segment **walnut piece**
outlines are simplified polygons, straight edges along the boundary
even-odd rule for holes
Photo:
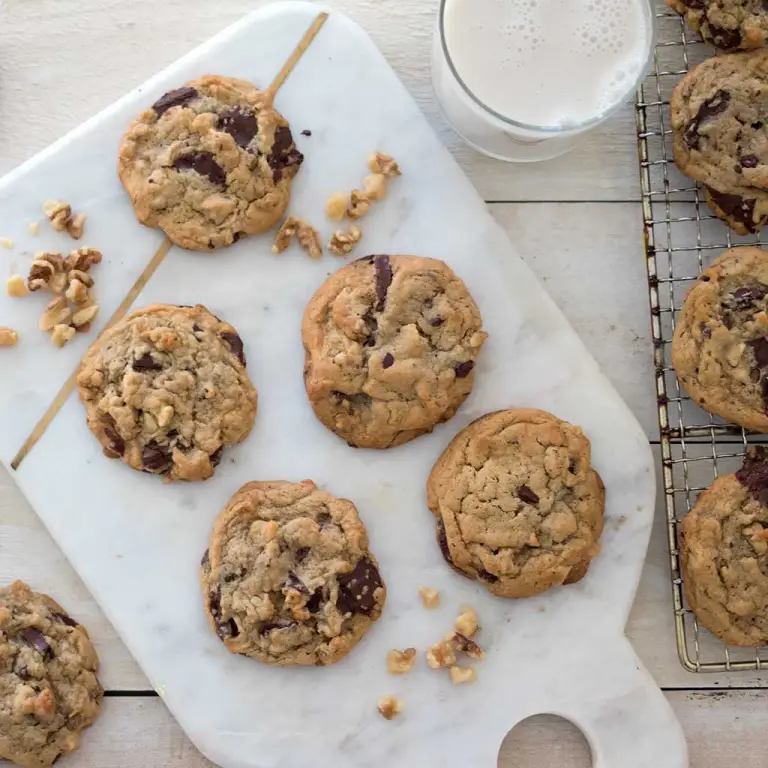
[[[451,666],[449,672],[452,684],[457,685],[467,683],[474,681],[477,677],[476,670],[472,668],[467,668],[456,666]]]
[[[322,244],[318,232],[311,226],[303,220],[297,220],[297,235],[299,243],[304,249],[308,251],[310,257],[314,259],[320,259],[323,255]]]
[[[386,720],[391,720],[398,716],[402,712],[404,705],[402,701],[391,695],[387,695],[380,699],[377,706],[379,712]]]
[[[352,224],[347,232],[339,230],[335,232],[331,237],[328,243],[328,250],[332,253],[338,256],[343,256],[348,255],[352,252],[362,236],[362,232],[360,228]]]
[[[409,648],[404,651],[393,649],[388,652],[387,657],[387,668],[390,674],[397,675],[406,674],[412,669],[415,659],[417,653],[415,648]]]
[[[381,201],[386,197],[387,187],[387,177],[382,174],[374,174],[364,178],[364,193],[373,200]]]
[[[13,247],[13,243],[12,239],[4,237],[3,237],[1,238],[0,239],[0,245],[7,249],[11,249]]]
[[[43,289],[47,290],[53,293],[63,293],[67,286],[67,277],[64,265],[64,258],[60,253],[48,252],[41,252],[36,255],[29,272],[27,283],[29,290],[34,292]]]
[[[474,641],[460,633],[452,633],[448,639],[452,646],[471,658],[477,660],[484,658],[484,653],[481,647]]]
[[[341,221],[344,217],[346,213],[348,205],[348,195],[341,192],[336,192],[329,196],[326,203],[326,214],[329,219],[333,221]]]
[[[381,152],[375,152],[368,158],[368,166],[372,173],[378,174],[382,174],[388,177],[402,176],[402,174],[396,161],[390,156]]]
[[[15,346],[18,342],[18,333],[13,329],[6,327],[0,327],[0,347],[10,347]]]
[[[430,609],[438,606],[440,599],[439,591],[433,588],[424,587],[419,590],[419,593],[423,606]]]
[[[99,310],[99,306],[97,304],[93,304],[77,311],[72,315],[71,320],[72,325],[80,332],[84,332],[90,329],[90,325],[96,316]],[[160,427],[168,425],[166,424],[159,423]],[[171,421],[169,417],[168,422]]]
[[[450,667],[456,663],[456,659],[454,651],[450,643],[446,641],[442,641],[429,648],[426,652],[426,657],[428,666],[433,669],[437,669],[443,667]]]
[[[88,286],[84,282],[77,278],[71,278],[65,295],[71,302],[79,304],[85,303],[90,298],[88,290]],[[73,270],[70,274],[78,272],[77,270]]]
[[[67,300],[63,297],[59,297],[52,300],[48,305],[39,322],[39,328],[43,331],[50,331],[57,325],[68,323],[71,316],[71,312],[68,306]]]
[[[21,298],[27,296],[29,292],[24,278],[20,275],[14,275],[6,280],[6,288],[8,297]]]
[[[297,219],[293,216],[288,216],[284,221],[278,230],[275,237],[272,248],[272,252],[277,254],[282,253],[289,247],[296,233],[298,225]]]
[[[455,622],[455,628],[457,632],[468,638],[473,637],[479,630],[479,626],[477,613],[470,607],[464,606],[460,615]]]
[[[103,257],[101,252],[96,249],[85,247],[81,247],[70,252],[65,261],[65,267],[68,272],[74,270],[84,272],[88,272],[92,266],[101,263]]]
[[[76,329],[69,325],[63,324],[57,324],[52,328],[51,340],[56,347],[61,348],[67,344],[75,335]]]
[[[86,219],[86,214],[80,213],[71,217],[67,225],[67,232],[72,238],[77,240],[81,239],[84,231],[84,226]]]
[[[73,215],[71,207],[67,202],[56,200],[49,200],[44,203],[43,207],[43,211],[51,223],[54,229],[61,232],[65,231],[74,239],[79,239],[82,237],[86,215],[81,213]]]
[[[368,212],[373,201],[365,192],[358,190],[352,190],[350,197],[350,202],[348,207],[347,214],[350,219],[356,220],[365,216]]]

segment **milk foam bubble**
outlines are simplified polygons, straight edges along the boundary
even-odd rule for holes
[[[486,106],[505,117],[527,125],[569,127],[596,119],[627,98],[646,64],[652,31],[648,0],[447,0],[444,17],[445,40],[454,68],[471,92]]]

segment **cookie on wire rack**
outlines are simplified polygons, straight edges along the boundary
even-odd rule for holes
[[[763,0],[665,0],[668,6],[682,16],[689,25],[707,42],[724,51],[747,50],[764,46],[768,37],[768,4]]]

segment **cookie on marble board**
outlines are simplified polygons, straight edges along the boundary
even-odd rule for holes
[[[755,49],[764,46],[768,37],[768,2],[764,0],[666,0],[666,4],[683,17],[692,29],[701,35],[702,39],[722,50],[730,51]]]
[[[745,53],[729,54],[709,59],[692,69],[676,86],[671,96],[671,114],[675,162],[681,171],[704,186],[706,199],[714,213],[738,233],[744,235],[756,232],[768,222],[768,49]]]
[[[461,574],[480,583],[496,596],[512,598],[530,597],[557,586],[578,582],[586,575],[591,561],[599,552],[604,516],[605,490],[598,473],[591,467],[591,445],[582,430],[544,411],[532,409],[513,409],[487,414],[466,427],[451,442],[433,467],[427,483],[427,504],[436,518],[436,539],[445,561]]]
[[[107,457],[120,459],[134,469],[163,476],[166,481],[200,481],[212,476],[225,448],[242,442],[252,430],[257,410],[257,393],[247,374],[243,342],[235,329],[215,316],[202,306],[189,307],[155,304],[133,313],[102,335],[91,347],[82,362],[77,381],[80,397],[86,409],[88,426],[101,443]]]
[[[473,389],[476,361],[488,334],[482,331],[482,318],[479,310],[464,284],[443,261],[415,256],[367,256],[342,268],[324,282],[305,309],[301,332],[305,349],[305,383],[308,397],[318,420],[354,447],[385,449],[412,440],[451,418]]]
[[[86,630],[49,596],[34,592],[22,581],[17,581],[0,590],[0,757],[27,768],[45,768],[79,747],[81,731],[92,724],[99,714],[104,691],[96,676],[100,664]]]
[[[679,526],[679,544],[685,596],[700,623],[728,645],[751,647],[768,643],[768,451],[763,447],[754,447],[745,458],[742,468],[732,474],[720,477],[705,491],[700,494],[693,509],[684,517]]]
[[[381,615],[387,593],[374,556],[370,551],[367,533],[354,505],[318,488],[311,480],[295,483],[284,481],[248,483],[233,496],[217,519],[200,570],[206,613],[215,632],[231,652],[251,657],[267,664],[281,666],[313,665],[322,666],[334,664],[348,654]]]
[[[174,243],[184,248],[207,251],[231,245],[243,236],[265,232],[276,224],[288,206],[292,181],[303,161],[303,156],[296,148],[288,122],[273,108],[271,92],[259,90],[248,81],[208,74],[165,94],[131,124],[123,137],[119,152],[119,176],[133,203],[137,218],[141,223],[162,229]]]
[[[755,247],[740,247],[726,250],[704,271],[688,293],[677,321],[672,341],[671,358],[677,377],[691,398],[704,409],[740,426],[757,431],[768,432],[768,251]]]

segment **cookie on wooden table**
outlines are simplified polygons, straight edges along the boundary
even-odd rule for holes
[[[6,759],[26,768],[45,768],[79,747],[81,731],[92,724],[99,714],[104,691],[96,676],[98,659],[85,628],[67,614],[61,606],[48,596],[31,591],[23,582],[17,581],[0,590],[0,760]]]
[[[686,22],[706,41],[720,49],[729,51],[754,49],[765,45],[768,38],[768,3],[763,0],[666,0],[666,4],[672,9],[685,18]]]
[[[334,664],[350,652],[381,614],[387,594],[375,557],[371,554],[366,530],[353,503],[318,489],[311,480],[296,483],[282,481],[249,483],[237,491],[217,519],[200,569],[206,612],[215,632],[231,652],[250,656],[264,663],[281,666]]]
[[[740,646],[755,646],[768,643],[768,450],[757,446],[746,456],[742,468],[733,474],[720,477],[705,491],[700,494],[693,509],[684,517],[679,527],[679,541],[685,596],[699,621],[726,644]]]
[[[768,49],[745,53],[729,54],[707,60],[690,71],[674,89],[671,99],[671,113],[675,162],[682,172],[704,185],[707,201],[716,215],[726,221],[733,230],[742,235],[758,231],[768,220]]]
[[[743,427],[764,432],[768,431],[768,251],[755,247],[740,247],[725,251],[705,270],[689,292],[676,323],[671,349],[673,365],[679,380],[693,400],[706,410]]]
[[[441,261],[418,256],[368,256],[342,268],[325,281],[307,306],[302,323],[303,342],[306,351],[305,383],[308,396],[318,420],[354,447],[383,449],[399,445],[431,431],[436,425],[451,418],[473,388],[477,357],[486,339],[479,310],[463,282]]]
[[[223,449],[242,442],[252,430],[257,409],[257,393],[246,372],[243,343],[236,330],[201,306],[190,307],[156,304],[133,313],[105,333],[92,346],[83,360],[77,380],[80,397],[86,408],[88,426],[100,442],[108,458],[119,458],[135,469],[163,476],[166,481],[209,479],[221,459]]]
[[[603,528],[605,493],[601,479],[590,463],[590,444],[581,429],[538,409],[514,409],[491,413],[473,422],[454,438],[434,466],[427,482],[427,504],[437,519],[437,540],[444,559],[463,576],[477,580],[496,596],[515,598],[530,597],[559,585],[577,582],[585,576],[591,561],[600,551],[599,539]]]
[[[148,226],[161,228],[175,244],[194,250],[211,250],[230,245],[241,237],[267,231],[279,220],[289,203],[291,183],[303,160],[303,155],[296,149],[288,122],[272,107],[272,95],[243,80],[208,74],[166,94],[133,122],[123,137],[119,153],[119,176],[133,202],[137,219]]]

